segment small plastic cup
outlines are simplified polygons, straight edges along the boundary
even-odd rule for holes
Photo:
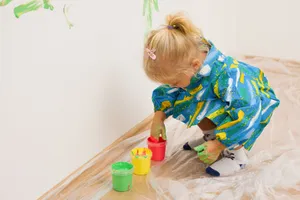
[[[147,141],[148,143],[148,147],[152,152],[152,160],[155,161],[160,161],[164,160],[165,157],[166,145],[167,142],[160,137],[158,142],[155,138],[151,137],[149,137]]]
[[[132,172],[136,175],[147,175],[150,170],[151,165],[151,161],[152,153],[150,149],[146,148],[136,148],[131,150],[131,155],[132,163],[134,167],[134,172]]]
[[[134,168],[132,164],[127,162],[117,162],[111,165],[113,166],[111,168],[112,172],[112,177],[113,189],[116,191],[120,192],[124,192],[130,190],[132,187],[132,178],[133,168]]]

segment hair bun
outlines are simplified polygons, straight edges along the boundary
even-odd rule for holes
[[[183,12],[178,12],[178,13],[167,15],[166,19],[166,23],[167,23],[169,29],[174,29],[178,30],[184,34],[184,35],[188,35],[197,36],[202,35],[201,32],[191,21]]]

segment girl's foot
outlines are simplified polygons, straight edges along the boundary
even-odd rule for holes
[[[206,169],[206,173],[207,173],[213,176],[228,176],[233,174],[244,168],[247,163],[248,163],[248,159],[245,152],[244,153],[244,148],[241,148],[237,150],[230,150],[232,151],[225,150],[222,154],[222,158],[207,168]]]

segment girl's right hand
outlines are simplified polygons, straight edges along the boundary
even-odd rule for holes
[[[164,123],[165,118],[165,114],[161,112],[156,112],[152,122],[151,131],[151,136],[155,138],[156,140],[160,140],[159,139],[161,135],[162,139],[167,140],[165,124]]]

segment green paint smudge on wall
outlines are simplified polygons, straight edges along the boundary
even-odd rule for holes
[[[50,0],[32,0],[27,3],[23,4],[22,4],[14,8],[14,13],[16,17],[17,18],[18,18],[24,14],[30,12],[35,11],[41,8],[52,10],[54,9],[54,7],[50,2]],[[159,11],[158,0],[144,0],[143,11],[143,16],[144,16],[146,20],[146,24],[145,37],[151,29],[152,27],[152,16],[153,10],[157,11],[158,12]],[[69,28],[71,29],[74,26],[72,22],[69,20],[68,13],[70,7],[66,5],[65,5],[63,9],[63,12]],[[8,4],[14,0],[0,0],[0,6],[4,6]]]
[[[3,0],[0,2],[0,6],[4,6],[10,3],[12,0]]]
[[[146,24],[145,37],[151,29],[152,27],[152,17],[153,9],[158,12],[159,10],[158,4],[158,0],[144,0],[143,11],[143,16],[147,17],[146,18]]]
[[[50,5],[50,0],[43,0],[45,10],[46,9],[48,9],[53,10],[54,8],[54,7],[51,3]]]
[[[70,6],[71,5],[64,5],[63,12],[66,20],[69,27],[70,30],[73,26],[74,26],[69,19],[68,14]]]
[[[18,18],[22,15],[29,12],[38,10],[39,9],[43,7],[45,9],[53,10],[55,8],[50,4],[50,0],[42,0],[44,1],[38,0],[33,0],[25,4],[20,5],[14,8],[14,13],[17,18]]]

